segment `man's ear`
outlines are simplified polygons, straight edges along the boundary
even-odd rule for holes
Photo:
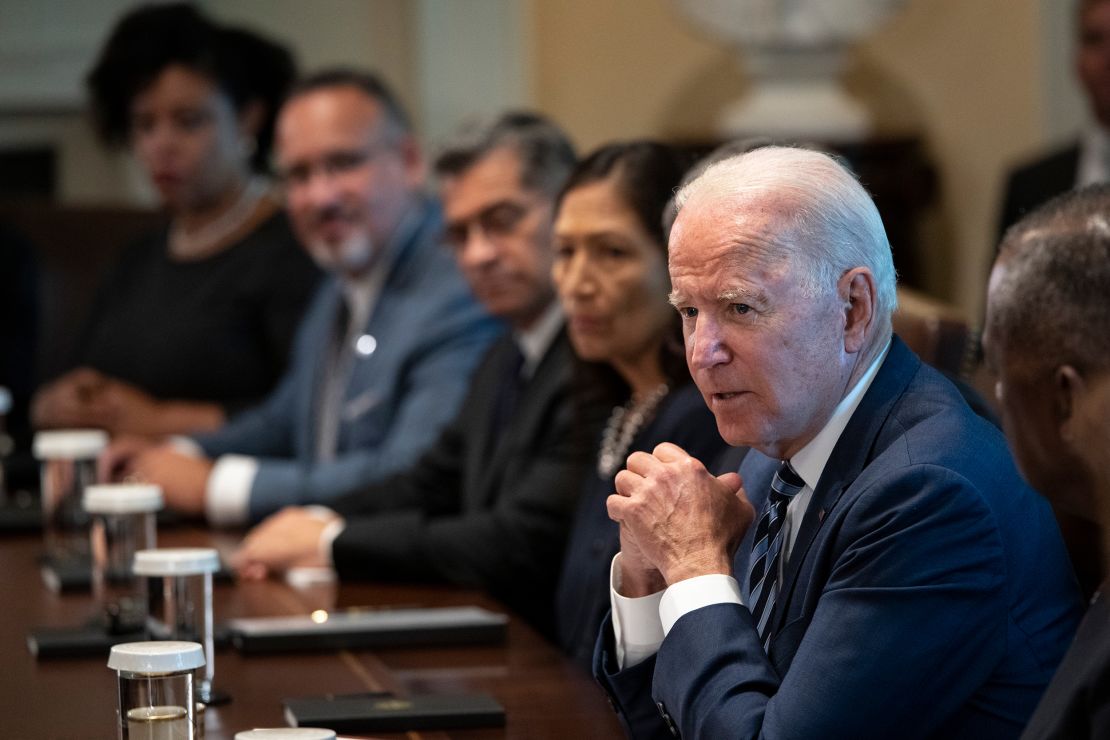
[[[866,341],[875,316],[876,302],[876,289],[874,277],[867,267],[856,267],[844,273],[838,282],[838,292],[845,314],[844,343],[846,352],[853,353],[861,351],[866,345]]]
[[[1074,443],[1076,431],[1074,427],[1074,421],[1077,415],[1077,408],[1086,392],[1087,388],[1084,378],[1073,365],[1061,365],[1054,371],[1053,382],[1053,406],[1059,426],[1060,438],[1069,444]]]

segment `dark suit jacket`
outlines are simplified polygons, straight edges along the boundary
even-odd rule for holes
[[[1079,163],[1080,149],[1077,141],[1067,146],[1021,166],[1011,172],[1007,181],[999,224],[997,245],[1007,228],[1015,223],[1024,215],[1055,196],[1072,189],[1075,185]]]
[[[454,416],[469,386],[470,374],[503,328],[476,301],[442,242],[442,226],[438,206],[429,201],[421,204],[415,233],[390,247],[388,273],[364,331],[378,340],[373,353],[355,359],[343,398],[335,460],[317,461],[318,402],[324,375],[333,369],[329,363],[343,300],[341,286],[333,276],[323,282],[300,325],[287,372],[265,402],[230,419],[220,430],[196,438],[207,455],[241,454],[259,458],[259,467],[250,492],[249,517],[256,521],[285,506],[328,502],[410,466],[435,440],[439,432]]]
[[[1022,736],[1022,740],[1098,740],[1110,738],[1110,596],[1104,593],[1095,600],[1082,621],[1075,639]],[[1103,584],[1103,592],[1107,590],[1107,584]]]
[[[998,430],[972,413],[953,387],[895,338],[889,354],[833,450],[802,521],[772,619],[775,635],[765,654],[747,607],[722,603],[693,611],[677,621],[654,659],[617,674],[610,651],[611,626],[600,643],[594,668],[639,736],[656,732],[647,685],[686,737],[911,738],[915,737],[978,738],[1017,737],[1074,634],[1080,606],[1077,588],[1053,517],[1047,503],[1021,481]],[[740,468],[746,488],[758,512],[778,463],[752,450]],[[752,531],[739,548],[734,573],[746,574]]]
[[[602,479],[594,469],[587,479],[570,534],[556,598],[556,622],[560,645],[569,655],[585,667],[589,667],[598,629],[609,607],[609,574],[611,561],[620,548],[618,525],[607,516],[606,499],[614,490],[613,476]],[[670,393],[661,403],[653,420],[633,438],[628,452],[649,451],[662,442],[673,442],[701,461],[712,461],[726,447],[717,430],[716,422],[695,385],[689,384]]]
[[[347,527],[333,543],[333,557],[340,579],[445,581],[486,590],[539,625],[550,627],[554,587],[568,527],[590,459],[598,421],[576,407],[572,392],[572,352],[565,333],[560,333],[523,390],[503,433],[493,434],[496,399],[506,383],[507,372],[514,372],[512,339],[506,337],[493,346],[476,372],[460,412],[441,434],[436,442],[410,469],[336,502],[334,508],[347,518]]]

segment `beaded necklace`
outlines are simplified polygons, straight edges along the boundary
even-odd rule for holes
[[[637,401],[635,395],[624,404],[614,407],[603,433],[597,463],[598,474],[604,479],[611,478],[624,463],[633,438],[653,416],[658,405],[668,393],[669,387],[666,382],[661,384]]]
[[[168,244],[170,253],[179,259],[192,260],[200,259],[215,253],[227,238],[241,229],[253,216],[258,203],[267,195],[268,187],[264,181],[258,178],[251,178],[235,202],[216,218],[193,232],[185,232],[179,221],[174,220],[169,229]]]

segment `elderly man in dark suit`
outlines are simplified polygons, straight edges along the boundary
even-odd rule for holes
[[[1098,525],[1102,534],[1104,563],[1110,523],[1110,319],[1110,185],[1076,190],[1047,203],[1018,223],[1005,237],[990,280],[985,338],[986,357],[998,380],[996,388],[1005,430],[1024,478],[1061,509]],[[1110,605],[1104,582],[1094,598],[1076,638],[1025,731],[1024,738],[1093,739],[1110,737]]]
[[[737,473],[715,476],[675,445],[631,455],[609,502],[609,514],[621,524],[622,552],[613,560],[611,624],[604,625],[594,668],[634,735],[679,730],[685,737],[1016,737],[1034,707],[1075,628],[1079,610],[1078,591],[1050,507],[1021,481],[998,430],[975,415],[948,381],[920,362],[890,330],[896,286],[889,245],[874,203],[854,178],[830,157],[805,150],[767,147],[718,163],[683,189],[669,247],[673,302],[683,319],[688,363],[726,441],[753,447]]]
[[[533,114],[513,113],[463,134],[437,158],[448,237],[459,265],[477,297],[491,313],[508,321],[514,333],[493,346],[476,372],[461,411],[428,452],[407,470],[334,503],[328,512],[288,508],[251,532],[236,559],[242,572],[250,576],[300,565],[332,563],[341,579],[446,581],[484,588],[542,626],[549,627],[554,585],[566,530],[591,454],[598,420],[574,405],[571,391],[572,355],[551,280],[554,201],[575,160],[572,147],[555,125]]]

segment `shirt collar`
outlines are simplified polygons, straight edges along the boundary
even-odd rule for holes
[[[891,346],[889,338],[884,348],[860,379],[838,404],[831,417],[819,433],[790,459],[791,465],[809,488],[815,490],[825,467],[842,433],[875,377]]]
[[[1110,179],[1110,133],[1100,125],[1093,124],[1084,131],[1080,144],[1080,152],[1075,184],[1077,187],[1104,182]]]
[[[560,304],[554,299],[536,321],[528,329],[513,332],[514,339],[524,358],[522,373],[526,377],[532,374],[553,342],[563,324],[564,319]]]

